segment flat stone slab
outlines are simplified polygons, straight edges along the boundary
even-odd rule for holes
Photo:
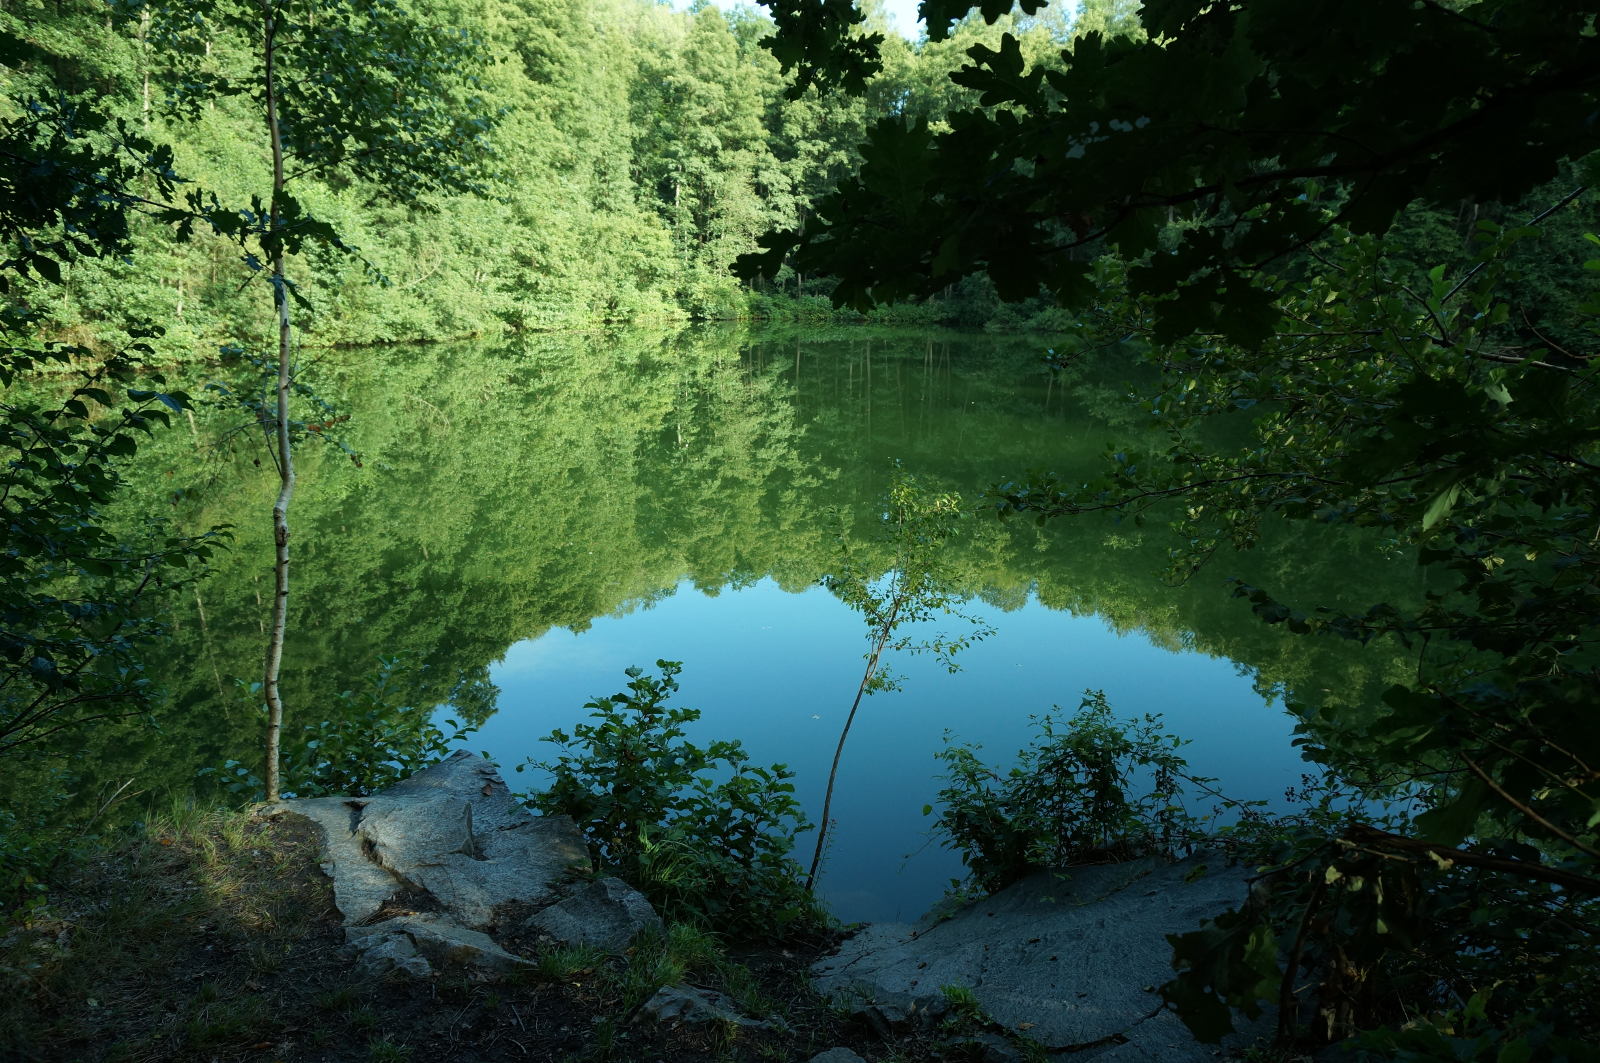
[[[588,884],[570,896],[534,914],[526,923],[529,927],[563,945],[589,945],[613,953],[621,954],[636,935],[647,930],[661,930],[663,924],[646,897],[619,879],[607,876]]]
[[[753,1019],[742,1014],[732,999],[719,992],[682,985],[675,985],[661,988],[640,1007],[640,1017],[672,1025],[701,1025],[720,1022],[748,1028],[771,1028],[773,1023]]]
[[[447,919],[426,915],[399,916],[367,927],[350,927],[346,937],[363,955],[365,961],[390,960],[395,967],[413,973],[420,972],[406,961],[419,956],[432,969],[468,969],[497,976],[536,965],[502,949],[486,934],[466,929]]]
[[[1074,1059],[1184,1063],[1216,1060],[1218,1047],[1196,1043],[1176,1016],[1163,1008],[1154,988],[1173,976],[1166,934],[1186,932],[1245,899],[1247,872],[1214,856],[1171,863],[1147,860],[1035,875],[931,925],[872,924],[811,968],[816,988],[836,1001],[849,1004],[875,1024],[896,1025],[942,1014],[948,1007],[940,988],[949,984],[969,988],[989,1019],[1056,1052],[1071,1052]],[[1246,1030],[1241,1043],[1254,1039]]]

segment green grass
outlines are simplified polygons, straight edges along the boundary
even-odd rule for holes
[[[370,1063],[408,1063],[413,1059],[415,1051],[413,1047],[397,1043],[387,1038],[378,1038],[368,1043],[367,1056]]]
[[[568,982],[587,976],[606,964],[607,956],[603,951],[588,945],[573,945],[553,948],[541,954],[536,962],[536,974],[544,979],[555,982]]]

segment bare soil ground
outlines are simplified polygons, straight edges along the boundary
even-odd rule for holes
[[[982,1059],[958,1025],[890,1042],[841,1016],[810,992],[802,972],[838,938],[824,934],[778,947],[745,951],[684,927],[617,959],[571,950],[541,956],[530,942],[520,946],[538,970],[516,980],[491,983],[445,974],[424,980],[363,975],[353,970],[310,826],[292,816],[270,823],[230,813],[197,813],[180,822],[156,822],[68,868],[44,905],[16,915],[0,929],[0,1059],[9,1063],[202,1061],[267,1063],[542,1060],[671,1063],[712,1060],[806,1060],[829,1047],[848,1046],[869,1061]],[[779,1021],[774,1029],[755,1030],[722,1024],[674,1027],[637,1017],[638,1005],[660,986],[679,981],[727,992],[752,1014]]]

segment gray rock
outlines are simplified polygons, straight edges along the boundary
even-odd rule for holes
[[[856,984],[843,994],[835,994],[835,999],[842,1002],[848,999],[853,1003],[852,1011],[868,1023],[879,1036],[887,1039],[907,1030],[922,1030],[932,1026],[949,1011],[949,1002],[936,985],[931,992],[915,988],[898,989],[885,985],[867,986]]]
[[[976,1047],[981,1053],[982,1063],[1022,1063],[1025,1057],[1022,1051],[1010,1040],[997,1034],[981,1031],[956,1039],[962,1043]]]
[[[379,966],[423,975],[429,966],[467,966],[483,972],[504,972],[526,964],[483,934],[504,904],[549,905],[568,885],[572,869],[588,870],[587,847],[568,817],[534,817],[512,797],[495,764],[462,751],[373,796],[361,798],[321,798],[283,802],[271,812],[304,815],[321,829],[324,862],[350,943]],[[385,905],[399,897],[424,900],[439,912],[383,920]]]
[[[421,958],[426,966],[441,969],[466,969],[493,974],[503,974],[535,965],[500,948],[488,935],[464,928],[446,919],[428,915],[408,915],[363,927],[349,927],[346,931],[347,942],[361,954],[363,963],[370,963],[374,958],[402,960],[415,956]]]
[[[513,799],[493,763],[462,752],[369,799],[353,832],[361,838],[364,857],[429,893],[466,926],[482,929],[491,924],[496,907],[509,903],[532,904],[550,903],[573,867],[588,869],[588,852],[579,833],[568,817],[533,817]]]
[[[399,933],[374,936],[362,942],[358,949],[360,957],[358,966],[370,970],[380,972],[396,971],[414,977],[426,977],[432,973],[432,967],[425,958],[418,954],[415,945],[409,936]]]
[[[850,1049],[843,1047],[836,1047],[817,1054],[810,1059],[808,1063],[865,1063],[862,1057]]]
[[[336,904],[348,925],[370,920],[390,898],[414,889],[429,893],[464,926],[487,928],[497,907],[506,903],[543,904],[551,903],[573,867],[588,869],[588,855],[580,834],[568,817],[533,817],[511,796],[494,763],[461,751],[381,793],[366,798],[320,798],[283,802],[283,809],[309,817],[323,832],[326,869],[333,881]]]
[[[1245,873],[1212,856],[1172,864],[1148,860],[1034,876],[932,925],[872,925],[812,968],[817,989],[877,1024],[903,1025],[943,1011],[942,985],[968,986],[985,1014],[996,1023],[1057,1051],[1074,1050],[1075,1058],[1172,1063],[1215,1059],[1215,1048],[1198,1045],[1149,988],[1171,978],[1169,933],[1185,932],[1244,899]],[[1204,862],[1208,873],[1188,881]]]
[[[726,1022],[749,1028],[771,1028],[771,1023],[753,1019],[740,1013],[732,1000],[722,993],[680,985],[663,987],[641,1006],[639,1014],[657,1021],[680,1025],[700,1025],[712,1022]]]
[[[402,878],[369,858],[363,850],[363,839],[356,831],[369,798],[330,797],[283,802],[286,812],[307,817],[319,828],[322,836],[323,870],[332,880],[335,904],[348,924],[364,921],[374,916],[388,899],[406,891],[410,886]]]
[[[515,970],[531,968],[535,965],[500,948],[488,935],[462,927],[448,920],[424,916],[411,916],[390,921],[401,925],[402,932],[409,936],[418,952],[439,968],[465,968],[499,974],[508,973]]]
[[[660,930],[662,921],[644,896],[619,879],[608,877],[590,883],[569,897],[536,913],[528,922],[528,926],[564,945],[591,945],[613,953],[622,953],[636,935],[646,930]]]

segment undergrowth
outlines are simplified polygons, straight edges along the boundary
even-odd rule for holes
[[[1165,731],[1158,716],[1127,720],[1115,719],[1102,691],[1087,691],[1077,712],[1064,721],[1051,713],[1034,718],[1038,734],[1004,774],[984,764],[976,747],[955,742],[947,733],[945,748],[937,755],[945,767],[945,784],[938,794],[934,832],[960,854],[974,885],[986,892],[995,892],[1037,870],[1124,859],[1149,854],[1174,855],[1199,839],[1202,822],[1184,806],[1184,782],[1209,787],[1211,780],[1192,777],[1179,750],[1188,742]],[[933,815],[936,806],[927,805],[923,813]]]
[[[11,911],[0,929],[0,1059],[10,1063],[240,1063],[262,1061],[341,1063],[417,1060],[659,1061],[663,1063],[803,1059],[844,1043],[871,1055],[871,1035],[849,1026],[811,991],[801,972],[825,945],[822,941],[732,953],[727,939],[683,923],[641,937],[620,957],[585,948],[540,949],[530,942],[507,941],[536,966],[502,983],[485,983],[466,972],[443,970],[426,979],[372,975],[353,967],[311,824],[291,815],[264,820],[238,813],[178,806],[89,844],[56,867],[41,901]],[[641,1007],[659,988],[680,984],[721,992],[746,1016],[786,1020],[770,1030],[728,1024],[676,1025],[648,1020]],[[918,1046],[915,1058],[938,1058]]]
[[[801,870],[791,855],[795,835],[810,828],[794,795],[793,774],[785,765],[757,766],[738,741],[717,741],[703,747],[686,739],[686,727],[699,718],[699,711],[667,704],[678,688],[679,662],[658,661],[659,678],[630,667],[627,690],[588,702],[591,721],[548,736],[561,750],[554,760],[525,763],[551,774],[550,786],[526,798],[540,812],[570,815],[582,830],[597,864],[643,891],[666,919],[709,927],[732,937],[772,940],[822,927],[826,917],[803,887]]]

